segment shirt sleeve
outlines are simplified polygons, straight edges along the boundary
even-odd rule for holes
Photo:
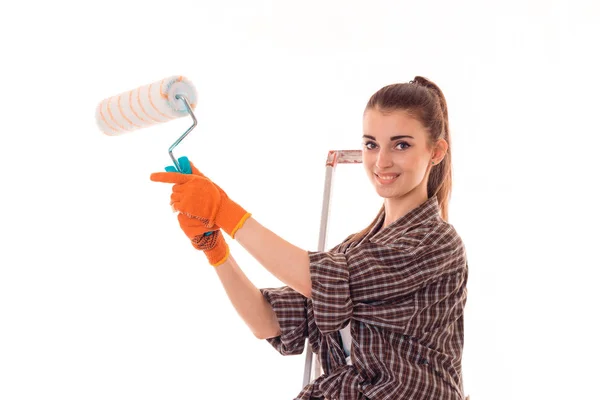
[[[307,310],[307,299],[301,294],[287,286],[278,288],[260,289],[261,293],[271,306],[275,313],[281,330],[281,335],[267,340],[273,347],[283,355],[297,355],[303,352],[305,344],[305,339],[308,335]]]
[[[353,305],[350,294],[348,261],[345,254],[336,251],[326,252],[309,252],[310,272],[312,284],[311,289],[311,299],[315,323],[318,329],[323,333],[328,333],[342,329],[347,323],[352,316]]]

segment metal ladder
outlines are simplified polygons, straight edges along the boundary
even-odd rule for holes
[[[321,220],[318,247],[318,251],[324,251],[326,242],[329,214],[333,177],[337,164],[357,164],[362,163],[362,150],[329,150],[326,161],[326,172],[322,208]],[[317,357],[313,357],[313,354],[308,343],[308,339],[306,339],[306,356],[302,389],[314,379],[320,376],[322,373],[321,365]]]

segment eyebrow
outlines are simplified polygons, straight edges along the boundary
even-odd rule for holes
[[[398,135],[390,138],[390,141],[392,141],[404,138],[409,138],[414,139],[414,137],[407,135]],[[368,135],[363,135],[364,138],[367,138],[376,141],[376,138],[372,136]]]

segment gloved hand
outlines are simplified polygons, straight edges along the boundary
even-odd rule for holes
[[[205,223],[198,219],[179,213],[178,216],[179,225],[191,242],[195,248],[204,252],[210,264],[216,267],[223,263],[229,257],[229,248],[220,231],[219,227],[215,225],[210,228],[206,227]],[[183,173],[204,176],[185,156],[178,159],[178,163]],[[176,168],[172,166],[168,166],[164,169],[168,172],[177,172]]]
[[[187,157],[183,156],[183,157],[178,158],[178,162],[181,169],[183,173],[196,175],[200,176],[205,177],[205,175],[201,173]],[[174,166],[168,166],[164,169],[168,172],[178,172]],[[222,196],[226,194],[224,192],[216,183],[212,182],[218,189]]]
[[[188,238],[190,239],[192,244],[195,248],[204,252],[210,264],[215,267],[220,265],[227,260],[229,253],[229,247],[224,239],[220,230],[213,228],[207,228],[203,221],[178,213],[178,220],[181,228]]]
[[[238,230],[251,215],[226,195],[224,191],[203,175],[194,167],[198,174],[185,174],[174,172],[169,167],[169,172],[152,173],[150,179],[156,182],[173,183],[171,202],[173,208],[188,217],[198,219],[203,222],[206,228],[213,229],[220,228],[233,238]],[[185,172],[184,166],[180,165]],[[192,166],[190,162],[190,172]]]

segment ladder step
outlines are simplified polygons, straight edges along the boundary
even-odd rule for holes
[[[339,163],[347,164],[358,163],[362,163],[362,150],[330,150],[327,157],[326,166],[330,166],[335,167]]]

